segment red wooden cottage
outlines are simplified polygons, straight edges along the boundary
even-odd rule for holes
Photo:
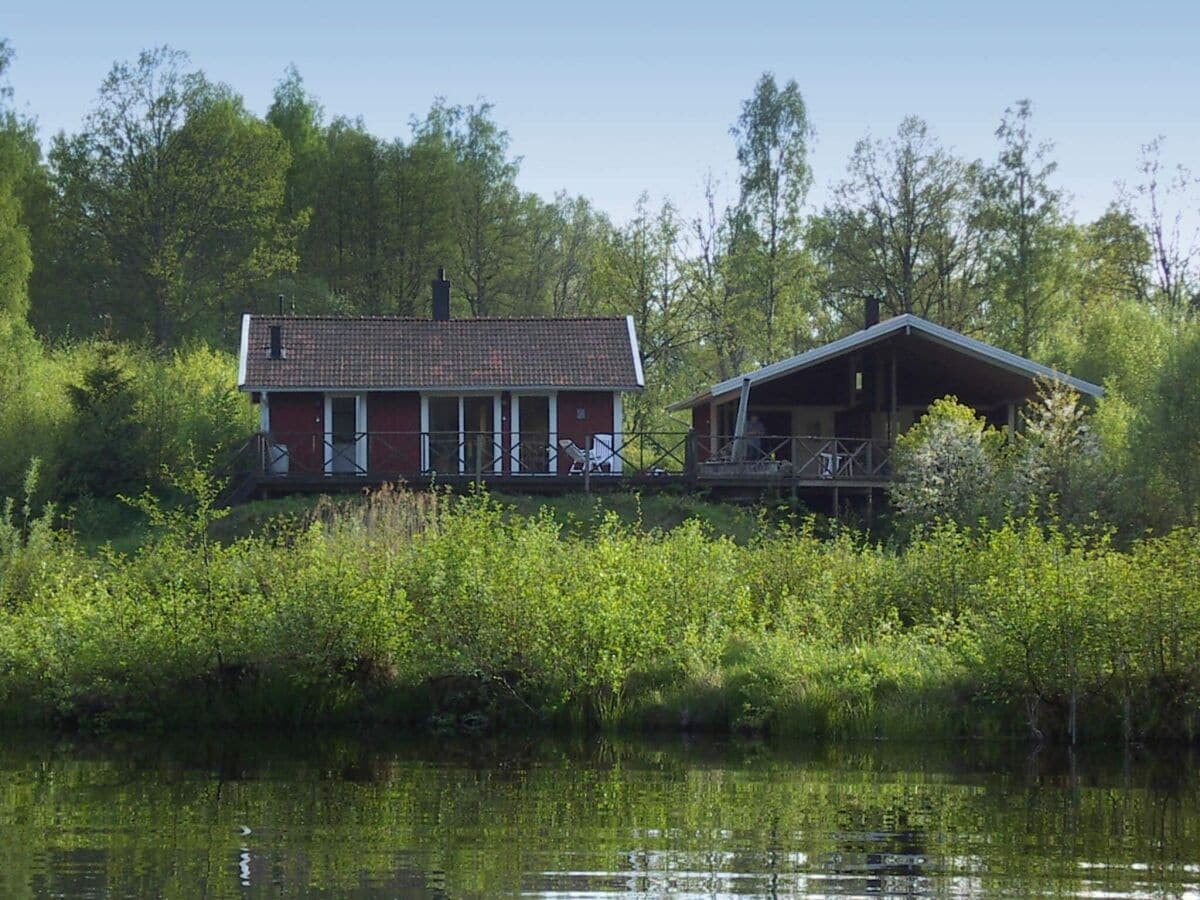
[[[472,319],[451,319],[448,280],[435,280],[433,318],[391,317],[360,318],[246,314],[242,320],[238,384],[259,406],[268,474],[293,480],[307,476],[370,477],[373,481],[435,476],[500,476],[568,474],[578,451],[622,447],[622,395],[643,390],[644,380],[632,317]],[[621,455],[610,451],[601,470],[620,474]]]

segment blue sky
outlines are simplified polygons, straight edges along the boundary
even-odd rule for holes
[[[376,135],[407,136],[409,117],[422,114],[438,94],[461,104],[486,97],[523,159],[521,186],[548,196],[560,189],[589,197],[618,221],[626,219],[640,191],[672,198],[687,216],[701,209],[703,176],[710,170],[732,194],[737,166],[728,129],[762,70],[799,81],[818,135],[812,154],[815,207],[839,177],[857,138],[887,135],[909,112],[925,117],[940,140],[965,157],[991,157],[995,150],[994,130],[1005,107],[1022,96],[1033,99],[1037,134],[1055,142],[1059,185],[1069,192],[1080,218],[1096,217],[1115,195],[1114,180],[1133,177],[1139,145],[1163,133],[1167,160],[1200,166],[1200,2],[1016,2],[726,3],[521,3],[225,2],[27,2],[0,15],[0,30],[18,53],[10,78],[18,103],[38,117],[44,139],[60,129],[77,130],[113,60],[134,57],[141,48],[164,43],[189,51],[196,66],[242,93],[251,109],[265,113],[273,87],[291,61],[330,114],[360,115]]]

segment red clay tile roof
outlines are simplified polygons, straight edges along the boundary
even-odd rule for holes
[[[642,378],[631,321],[623,317],[579,318],[454,319],[447,321],[399,317],[368,318],[246,315],[243,324],[238,385],[246,390],[297,388],[346,390],[351,389],[571,388],[640,389]],[[268,351],[271,325],[280,325],[285,359],[271,360]]]

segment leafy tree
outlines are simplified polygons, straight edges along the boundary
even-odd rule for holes
[[[1170,310],[1179,311],[1200,306],[1200,274],[1197,270],[1197,262],[1200,258],[1200,231],[1190,220],[1200,208],[1195,199],[1197,180],[1184,165],[1167,168],[1162,161],[1163,137],[1159,136],[1141,148],[1138,164],[1139,180],[1135,185],[1123,187],[1120,202],[1127,215],[1137,219],[1149,243],[1155,298]]]
[[[102,85],[98,104],[79,135],[56,137],[51,155],[56,175],[60,221],[65,233],[57,264],[72,271],[87,297],[86,317],[112,314],[114,325],[124,334],[148,333],[159,346],[171,343],[213,313],[220,314],[231,299],[255,280],[294,268],[292,223],[280,222],[288,165],[288,147],[275,129],[251,117],[230,90],[209,84],[201,72],[187,70],[187,55],[165,47],[143,52],[135,63],[116,63]]]
[[[28,307],[28,285],[33,266],[31,244],[22,201],[22,180],[36,165],[37,158],[31,123],[22,120],[10,107],[11,90],[0,80],[0,329],[8,328],[24,322]],[[6,40],[0,39],[0,79],[4,77],[14,54]]]
[[[1062,308],[1067,278],[1067,230],[1063,227],[1060,195],[1049,182],[1058,165],[1048,158],[1053,146],[1047,143],[1035,143],[1030,128],[1032,109],[1029,100],[1022,100],[1007,110],[996,134],[1002,143],[998,161],[983,173],[980,217],[986,236],[989,329],[999,344],[1028,357]]]
[[[687,294],[682,289],[678,258],[681,227],[674,207],[666,200],[656,210],[651,207],[649,197],[644,194],[638,200],[633,219],[623,228],[614,232],[601,250],[596,278],[598,292],[606,298],[605,313],[631,314],[634,319],[650,392],[633,400],[630,410],[633,430],[645,428],[665,399],[656,390],[685,364],[685,352],[696,340]]]
[[[428,314],[429,283],[437,267],[452,262],[451,238],[450,192],[455,170],[454,154],[443,131],[414,124],[414,137],[407,145],[397,139],[383,148],[381,161],[382,242],[383,275],[386,293],[394,304],[397,312],[407,314]]]
[[[520,195],[515,183],[520,160],[508,156],[510,136],[493,121],[491,104],[448,107],[440,103],[435,105],[422,128],[442,136],[452,150],[455,164],[450,187],[449,203],[452,239],[462,283],[461,290],[473,315],[486,316],[499,314],[511,297],[504,287],[520,220]]]
[[[1098,384],[1104,384],[1107,390],[1139,404],[1148,397],[1156,375],[1174,338],[1172,320],[1146,304],[1127,298],[1099,302],[1079,309],[1077,319],[1062,318],[1045,342],[1045,360],[1061,370]]]
[[[1098,220],[1083,227],[1081,236],[1075,242],[1076,251],[1072,263],[1075,273],[1079,306],[1132,299],[1141,302],[1148,302],[1151,289],[1148,273],[1152,257],[1152,250],[1146,233],[1127,208],[1113,204]]]
[[[807,109],[797,83],[790,79],[781,89],[769,71],[758,80],[752,97],[744,102],[737,124],[730,130],[737,142],[737,156],[741,171],[739,210],[753,231],[753,262],[745,268],[759,309],[764,335],[763,357],[773,359],[781,348],[776,345],[780,320],[793,324],[795,308],[801,301],[800,210],[812,180],[806,153],[814,131],[808,119]]]
[[[28,306],[28,282],[33,266],[28,233],[22,222],[21,205],[10,184],[0,180],[0,327],[8,327],[17,322],[23,322]]]
[[[379,314],[384,311],[380,258],[381,214],[380,176],[381,163],[379,142],[366,130],[362,122],[337,117],[324,132],[324,148],[315,208],[306,246],[308,263],[325,276],[333,292],[349,297],[361,313]]]
[[[317,100],[306,91],[300,74],[294,64],[288,67],[283,78],[276,86],[266,120],[278,130],[289,148],[290,156],[284,205],[286,215],[292,218],[314,208],[317,202],[317,177],[323,162],[324,150],[322,128],[323,109]]]
[[[974,208],[979,165],[964,163],[937,144],[924,121],[911,116],[902,121],[894,138],[888,141],[859,140],[849,163],[847,178],[833,188],[833,199],[811,225],[808,239],[822,271],[825,298],[844,317],[858,323],[864,295],[877,297],[891,314],[912,313],[967,332],[977,327],[982,296],[980,235]]]
[[[1038,514],[1078,526],[1097,520],[1116,488],[1115,474],[1105,470],[1101,444],[1079,395],[1065,383],[1056,380],[1039,382],[1038,396],[1024,410],[1024,429],[1018,434],[1012,461],[1011,492],[1015,509],[1024,514]]]
[[[1157,503],[1171,503],[1177,516],[1195,523],[1200,522],[1200,329],[1193,324],[1171,346],[1153,387],[1149,402],[1144,406],[1135,429],[1134,444],[1143,458],[1141,475],[1148,488],[1148,497],[1155,497]]]
[[[720,381],[748,368],[755,322],[747,309],[749,303],[744,266],[751,254],[742,251],[749,231],[744,214],[727,206],[718,212],[716,197],[716,185],[710,173],[705,186],[706,209],[691,222],[690,235],[696,252],[685,262],[684,283],[703,341],[715,356],[714,371]]]

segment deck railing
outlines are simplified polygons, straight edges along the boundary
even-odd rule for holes
[[[268,479],[326,476],[402,478],[409,480],[426,477],[471,478],[562,476],[648,478],[688,477],[697,481],[742,479],[748,481],[817,482],[821,481],[874,482],[890,478],[890,445],[883,440],[786,435],[710,436],[687,432],[594,433],[576,442],[544,433],[499,437],[490,432],[368,431],[336,436],[272,431],[255,435],[236,456],[231,471]]]
[[[740,438],[734,436],[698,437],[699,476],[724,477],[740,474],[763,474],[778,473],[782,478],[806,480],[871,481],[887,480],[891,473],[891,444],[879,439],[791,435],[747,435]]]

